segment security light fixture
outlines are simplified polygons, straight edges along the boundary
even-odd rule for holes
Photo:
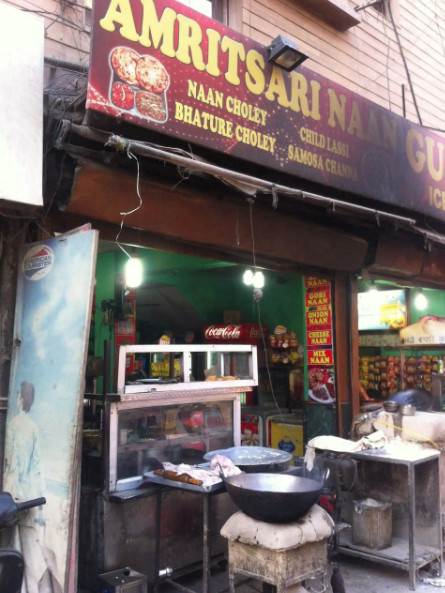
[[[269,54],[268,62],[272,63],[289,72],[294,70],[302,64],[308,58],[309,57],[299,50],[296,44],[280,35],[274,39],[268,48]]]
[[[254,277],[253,271],[249,269],[245,271],[243,277],[244,285],[245,283],[248,287],[249,286],[253,285]]]
[[[248,286],[253,286],[260,289],[264,287],[265,283],[265,279],[264,274],[260,271],[256,271],[255,274],[252,270],[248,269],[244,272],[243,279],[244,283]]]
[[[254,273],[253,284],[254,288],[256,288],[260,289],[264,287],[265,283],[265,279],[264,274],[260,271],[258,271]]]
[[[136,288],[140,286],[142,282],[143,278],[143,270],[141,261],[138,256],[132,256],[127,260],[125,268],[125,280],[127,288]]]
[[[425,310],[428,306],[428,301],[422,290],[421,289],[417,295],[416,294],[415,301],[415,305],[416,309],[421,311]]]

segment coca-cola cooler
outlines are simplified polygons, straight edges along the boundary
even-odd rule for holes
[[[247,345],[253,345],[258,347],[258,366],[263,366],[265,358],[264,344],[267,344],[269,330],[267,326],[263,325],[248,323],[242,324],[217,324],[204,326],[203,331],[203,337],[205,342],[209,344],[225,344],[230,345],[234,344]],[[256,390],[248,392],[242,400],[242,405],[252,406],[257,398]],[[247,355],[245,358],[246,369],[249,362]],[[230,360],[226,362],[230,365]],[[239,359],[237,364],[239,365]]]
[[[263,346],[263,341],[261,327],[263,331],[264,341],[267,344],[268,335],[269,331],[267,326],[256,324],[247,323],[238,325],[232,324],[210,325],[204,326],[203,335],[206,343],[215,344],[237,344]]]

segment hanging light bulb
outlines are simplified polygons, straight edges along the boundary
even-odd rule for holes
[[[415,300],[415,305],[416,309],[422,311],[426,309],[428,305],[428,301],[422,290],[420,290],[420,292],[416,295]]]
[[[256,288],[260,289],[264,287],[265,283],[265,279],[264,275],[261,271],[257,271],[254,275],[253,280],[253,284],[254,288]]]
[[[374,281],[373,281],[370,286],[368,290],[368,292],[373,293],[378,292],[377,286],[376,285]]]
[[[142,282],[142,278],[143,272],[141,260],[137,256],[133,256],[128,259],[125,268],[125,276],[126,286],[130,288],[136,288],[140,286]]]
[[[243,276],[243,280],[244,282],[247,286],[251,286],[254,282],[254,275],[252,271],[253,270],[247,269],[249,270],[246,270]]]

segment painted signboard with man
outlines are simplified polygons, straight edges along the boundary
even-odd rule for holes
[[[21,551],[25,561],[25,576],[22,593],[70,593],[75,591],[75,581],[69,567],[72,560],[73,527],[77,501],[74,495],[78,479],[80,462],[76,448],[81,422],[83,392],[98,235],[96,231],[86,230],[73,234],[65,235],[23,247],[21,252],[18,285],[14,342],[16,346],[13,356],[7,422],[4,479],[4,490],[9,491],[15,500],[22,502],[41,497],[46,498],[47,505],[21,513],[19,525],[4,536],[4,543]]]

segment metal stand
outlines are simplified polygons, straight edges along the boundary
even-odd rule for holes
[[[225,488],[221,484],[221,489],[211,492],[197,492],[195,493],[203,498],[203,552],[202,575],[202,593],[210,593],[211,565],[211,544],[210,529],[211,497],[225,492]],[[155,534],[156,538],[155,551],[155,585],[154,589],[155,593],[159,593],[159,585],[162,583],[168,583],[184,593],[196,593],[181,584],[175,582],[174,578],[159,578],[159,573],[161,569],[160,562],[161,518],[162,496],[163,488],[159,487],[156,496],[156,521]]]
[[[434,561],[439,561],[441,575],[443,568],[442,545],[441,484],[440,457],[439,453],[431,450],[423,450],[409,459],[398,458],[379,450],[354,453],[350,456],[360,462],[361,485],[364,497],[375,498],[383,502],[393,502],[396,512],[393,511],[393,541],[391,547],[379,551],[353,544],[351,534],[343,531],[340,535],[339,552],[348,555],[399,568],[408,571],[410,590],[415,591],[417,571],[424,566]],[[406,479],[400,480],[400,469],[394,468],[399,479],[393,480],[387,477],[392,475],[384,465],[406,467]],[[420,474],[416,480],[416,472]]]

